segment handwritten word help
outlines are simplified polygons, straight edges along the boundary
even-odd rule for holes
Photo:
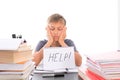
[[[62,62],[67,60],[71,58],[71,52],[67,53],[63,53],[65,54],[61,53],[50,53],[48,58],[48,62]]]

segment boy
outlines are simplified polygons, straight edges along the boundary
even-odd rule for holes
[[[33,60],[35,62],[36,66],[40,63],[43,58],[43,48],[46,47],[63,47],[72,46],[74,47],[75,61],[76,66],[80,66],[82,62],[82,58],[78,51],[77,51],[76,47],[73,42],[73,41],[69,39],[65,39],[66,37],[66,28],[67,30],[66,25],[66,21],[62,15],[58,14],[54,14],[52,15],[48,18],[46,30],[47,30],[47,36],[48,40],[43,40],[39,42],[35,50],[35,54],[34,52],[33,57],[34,57]]]

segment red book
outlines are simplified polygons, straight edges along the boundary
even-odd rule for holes
[[[87,69],[86,71],[86,75],[92,80],[106,80],[104,78],[98,75],[91,71]]]
[[[84,80],[105,80],[105,79],[91,71],[87,69],[87,67],[82,68],[84,67],[80,67],[78,71],[78,75]]]

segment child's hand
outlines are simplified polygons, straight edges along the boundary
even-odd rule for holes
[[[52,44],[53,42],[53,38],[49,28],[50,27],[46,27],[47,33],[48,43]]]
[[[64,39],[66,38],[66,27],[64,27],[59,38],[59,42],[60,44],[64,43]]]

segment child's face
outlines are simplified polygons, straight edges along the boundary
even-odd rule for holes
[[[54,23],[49,23],[48,26],[54,41],[58,41],[61,34],[65,26],[63,23],[59,22],[52,22]]]

